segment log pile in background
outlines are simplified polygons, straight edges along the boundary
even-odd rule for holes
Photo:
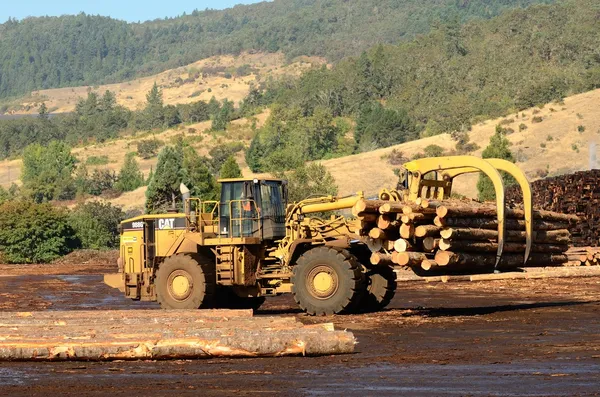
[[[84,360],[89,361],[231,357],[269,357],[299,355],[324,355],[354,352],[355,339],[351,332],[335,331],[332,324],[303,325],[293,317],[253,317],[252,310],[195,310],[185,311],[127,310],[123,311],[92,311],[0,313],[0,361],[25,360]]]
[[[577,215],[581,219],[570,228],[573,245],[580,247],[590,246],[599,247],[600,231],[600,170],[591,170],[539,180],[531,183],[534,207],[548,210]],[[518,185],[507,189],[507,199],[516,203],[522,202],[522,196]]]
[[[571,265],[576,266],[580,266],[584,265],[587,266],[600,265],[600,248],[594,247],[571,247],[566,253],[567,256]]]
[[[409,267],[418,272],[439,273],[484,273],[494,270],[498,245],[497,212],[493,205],[454,200],[436,201],[419,199],[414,203],[408,203],[373,200],[361,200],[352,209],[359,222],[359,232],[365,239],[372,252],[371,261],[374,265],[384,263]],[[559,266],[568,263],[567,252],[571,237],[567,227],[578,220],[576,216],[546,211],[534,211],[534,241],[528,262],[523,264],[526,242],[524,212],[518,209],[507,209],[504,252],[499,268],[505,270],[530,266]]]

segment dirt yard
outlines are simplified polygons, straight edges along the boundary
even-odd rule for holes
[[[66,363],[0,363],[0,395],[20,396],[43,395],[143,395],[147,396],[178,395],[270,395],[315,396],[325,395],[364,396],[412,395],[423,396],[557,396],[561,395],[600,396],[600,278],[575,278],[569,279],[441,283],[403,282],[388,311],[374,314],[310,318],[298,311],[291,297],[285,296],[269,299],[258,315],[298,316],[305,323],[331,321],[338,327],[353,331],[358,339],[357,352],[353,355],[310,358],[243,359],[156,362]],[[0,266],[0,311],[157,308],[156,304],[127,301],[119,293],[103,285],[101,273],[117,270],[113,266],[88,263],[77,268],[68,263],[51,265],[45,273],[41,267]]]

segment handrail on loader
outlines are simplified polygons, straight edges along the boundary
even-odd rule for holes
[[[506,212],[504,186],[503,180],[498,170],[506,172],[515,178],[522,190],[524,202],[526,231],[526,250],[523,262],[527,262],[531,251],[533,235],[532,208],[532,197],[530,185],[525,175],[517,166],[510,162],[502,159],[482,159],[471,156],[450,156],[419,159],[404,164],[412,179],[409,185],[409,200],[413,201],[420,197],[423,185],[423,177],[427,174],[434,171],[441,173],[443,179],[451,181],[457,176],[467,173],[482,172],[488,176],[493,183],[496,196],[496,201],[498,220],[498,247],[495,267],[498,267],[503,252],[505,236],[505,216]],[[444,198],[450,197],[450,190],[444,192]]]

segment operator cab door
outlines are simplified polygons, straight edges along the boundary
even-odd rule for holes
[[[259,237],[260,228],[254,192],[254,183],[251,181],[224,182],[221,187],[221,197],[219,207],[220,235],[226,237]]]
[[[259,186],[260,192],[260,202],[262,229],[262,238],[266,240],[275,240],[283,238],[286,232],[285,227],[285,214],[287,199],[287,194],[286,187],[282,181],[261,181]]]

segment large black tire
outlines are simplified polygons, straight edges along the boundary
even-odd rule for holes
[[[264,303],[266,299],[264,296],[256,297],[239,297],[231,287],[221,286],[217,286],[217,289],[215,305],[217,308],[230,309],[251,309],[255,311]]]
[[[298,260],[293,269],[292,282],[292,292],[295,300],[302,310],[311,315],[328,315],[349,312],[355,309],[365,293],[365,285],[364,276],[361,270],[362,267],[356,258],[347,251],[324,246],[311,249],[303,254]]]
[[[397,276],[391,266],[381,265],[376,266],[370,265],[367,269],[367,273],[365,274],[367,285],[365,296],[360,304],[360,310],[370,312],[382,310],[390,303],[394,296],[397,286]]]
[[[195,309],[212,307],[214,300],[216,285],[216,278],[214,270],[214,263],[206,259],[199,256],[193,256],[182,254],[178,254],[167,258],[160,264],[156,273],[155,282],[156,293],[158,302],[163,309]]]

